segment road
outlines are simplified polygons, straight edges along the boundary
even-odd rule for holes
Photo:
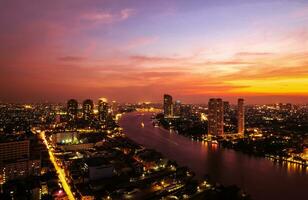
[[[43,139],[44,143],[46,146],[47,147],[50,159],[56,170],[58,174],[58,177],[61,183],[63,188],[69,199],[70,200],[75,200],[74,196],[71,190],[69,185],[66,180],[66,175],[65,177],[64,169],[61,168],[57,163],[55,157],[52,152],[50,147],[46,139],[45,132],[42,131],[40,134],[40,137]]]

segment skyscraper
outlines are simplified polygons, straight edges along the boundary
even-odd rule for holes
[[[112,101],[111,104],[111,111],[113,115],[119,114],[118,113],[119,107],[118,109],[119,105],[116,101]]]
[[[94,105],[92,100],[88,99],[84,101],[83,104],[83,116],[85,120],[87,120],[91,119],[93,112]]]
[[[169,117],[173,117],[173,107],[172,96],[167,94],[164,94],[164,117],[169,118]]]
[[[228,113],[230,110],[230,103],[227,101],[223,101],[224,111],[224,113]]]
[[[100,98],[98,102],[98,108],[99,120],[101,121],[105,121],[107,120],[109,105],[108,107],[108,102],[106,98]]]
[[[244,99],[238,99],[237,113],[238,127],[238,133],[242,135],[244,134],[244,124],[245,126],[244,117]]]
[[[180,116],[181,114],[181,101],[180,100],[176,100],[174,106],[174,115],[176,116]]]
[[[209,100],[208,107],[208,134],[211,135],[216,135],[216,136],[225,134],[224,133],[224,114],[223,110],[224,108],[222,99],[218,99],[213,98]]]
[[[67,110],[68,120],[71,122],[76,120],[78,112],[78,104],[77,100],[74,99],[70,99],[67,103]]]

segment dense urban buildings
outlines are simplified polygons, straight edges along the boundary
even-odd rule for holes
[[[157,152],[140,146],[127,138],[116,121],[130,112],[145,126],[137,126],[132,130],[149,130],[154,129],[154,133],[164,129],[156,129],[160,126],[169,129],[168,134],[172,138],[179,134],[183,135],[194,141],[191,145],[197,145],[206,143],[214,148],[217,143],[223,148],[232,148],[245,153],[263,157],[278,162],[286,162],[290,165],[307,166],[308,151],[307,128],[307,105],[276,104],[272,105],[244,105],[244,99],[239,99],[236,104],[223,103],[222,99],[209,99],[209,104],[186,104],[178,101],[174,101],[173,116],[165,118],[164,111],[164,104],[158,104],[147,102],[141,102],[134,104],[113,104],[109,107],[106,99],[99,99],[96,106],[89,101],[90,106],[88,110],[92,110],[87,121],[84,120],[84,109],[78,107],[78,102],[69,100],[66,104],[34,104],[16,105],[4,104],[0,106],[1,112],[0,129],[2,133],[0,146],[1,170],[0,178],[4,189],[0,194],[4,197],[11,196],[19,199],[18,194],[12,188],[19,188],[18,184],[33,182],[22,194],[43,199],[46,197],[76,199],[94,199],[98,197],[127,199],[131,195],[153,195],[157,197],[170,196],[169,188],[174,188],[179,198],[182,194],[195,196],[200,193],[187,189],[192,187],[191,179],[192,175],[186,176],[178,175],[184,172],[192,174],[190,170],[176,166],[174,162],[163,157]],[[211,125],[211,118],[216,120],[215,125],[223,123],[223,134],[215,133],[216,129],[210,135]],[[212,186],[201,189],[200,195],[208,195],[209,190],[217,192],[225,189],[218,188],[206,181]],[[245,120],[244,134],[239,133],[239,121]],[[168,140],[166,146],[181,144],[178,141]],[[100,121],[101,113],[108,114],[106,121]],[[148,187],[155,188],[155,193],[148,193]],[[193,188],[197,189],[203,187],[200,182]],[[158,115],[146,118],[153,111]],[[164,184],[157,185],[156,180],[164,181]],[[129,126],[135,127],[133,121],[128,121]],[[238,117],[241,110],[245,118]],[[144,181],[152,183],[142,187]],[[113,187],[114,183],[121,183],[118,187]],[[146,120],[152,120],[149,124]],[[103,188],[98,190],[92,188]],[[170,175],[175,178],[170,179]]]
[[[224,134],[224,107],[222,99],[218,98],[213,98],[209,100],[208,105],[208,133],[209,135],[220,136]]]
[[[121,0],[67,0],[63,1],[13,0],[0,0],[0,200],[252,200],[308,200],[308,0],[189,0],[157,0],[153,1]]]
[[[120,104],[112,103],[111,112],[106,98],[98,100],[96,112],[94,102],[88,99],[84,101],[81,110],[78,106],[78,101],[71,99],[66,104],[18,105],[1,105],[1,129],[0,142],[0,183],[3,189],[0,193],[1,199],[20,199],[24,197],[28,199],[131,199],[139,198],[144,199],[152,198],[157,199],[170,196],[189,197],[219,195],[222,191],[227,192],[228,187],[217,187],[207,180],[195,180],[193,171],[185,167],[178,166],[176,162],[170,160],[155,150],[147,149],[127,138],[123,133],[117,122],[121,110],[128,112],[133,108],[142,112],[150,112],[161,107],[161,105],[152,104],[148,102],[144,103],[119,105]],[[31,121],[18,129],[7,129],[12,121],[7,119],[14,118],[19,110],[24,111],[23,118],[17,117],[14,127],[26,121]],[[233,195],[242,194],[237,188]]]

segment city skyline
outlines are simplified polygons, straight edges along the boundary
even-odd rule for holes
[[[153,2],[129,1],[120,2],[114,1],[68,1],[38,2],[34,0],[25,2],[21,1],[3,1],[0,10],[0,40],[1,44],[0,51],[0,100],[4,102],[63,102],[70,98],[83,99],[87,98],[96,99],[102,96],[121,102],[154,101],[158,102],[164,93],[170,93],[188,103],[206,103],[209,98],[218,97],[225,99],[245,98],[249,103],[273,103],[278,102],[307,103],[308,71],[307,41],[308,1],[245,1],[241,0],[229,1],[157,1]]]
[[[189,199],[194,200],[274,200],[307,199],[308,159],[308,0],[158,0],[154,1],[136,0],[0,0],[0,194],[0,199],[71,200]]]

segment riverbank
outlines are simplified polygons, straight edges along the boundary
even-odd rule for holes
[[[251,196],[254,200],[275,199],[285,200],[301,198],[308,199],[308,194],[306,191],[308,172],[293,165],[277,164],[268,159],[261,157],[250,156],[231,149],[221,148],[216,143],[199,142],[183,136],[172,131],[166,130],[161,127],[153,127],[152,118],[153,113],[135,113],[124,114],[119,122],[120,126],[124,129],[124,133],[131,139],[144,146],[151,149],[155,149],[171,160],[175,160],[180,166],[186,166],[196,173],[196,177],[201,179],[209,173],[213,182],[218,182],[224,185],[229,185],[236,184]],[[144,127],[140,126],[143,121]]]
[[[147,148],[127,136],[126,143],[130,143],[130,146],[134,146],[135,151],[130,151],[131,153],[136,152],[133,158],[139,163],[143,164],[143,172],[139,181],[149,179],[153,182],[154,178],[157,183],[153,183],[151,187],[164,187],[162,191],[155,192],[155,197],[169,197],[165,194],[175,196],[178,198],[202,199],[217,200],[221,199],[244,200],[249,200],[252,198],[237,186],[233,185],[226,186],[212,180],[210,176],[196,179],[195,177],[195,173],[191,171],[188,167],[176,163],[176,161],[170,160],[154,149]],[[142,121],[138,127],[142,128],[146,127]],[[156,173],[161,173],[165,174],[157,177]],[[155,178],[152,174],[155,174]],[[126,154],[125,151],[122,153]]]
[[[266,137],[260,138],[248,137],[242,138],[227,134],[222,138],[210,138],[205,136],[206,131],[205,128],[206,126],[201,123],[196,123],[189,121],[189,124],[179,119],[170,119],[166,120],[162,115],[159,114],[155,116],[153,124],[155,127],[160,126],[166,130],[174,132],[190,139],[194,141],[201,142],[205,141],[206,142],[217,143],[222,147],[235,150],[251,156],[266,158],[270,158],[270,160],[281,163],[282,162],[286,162],[295,164],[300,165],[305,168],[308,167],[308,162],[297,155],[294,156],[285,151],[288,149],[294,148],[294,144],[291,143],[290,140],[286,140],[283,138],[277,138],[277,136],[271,135]]]

